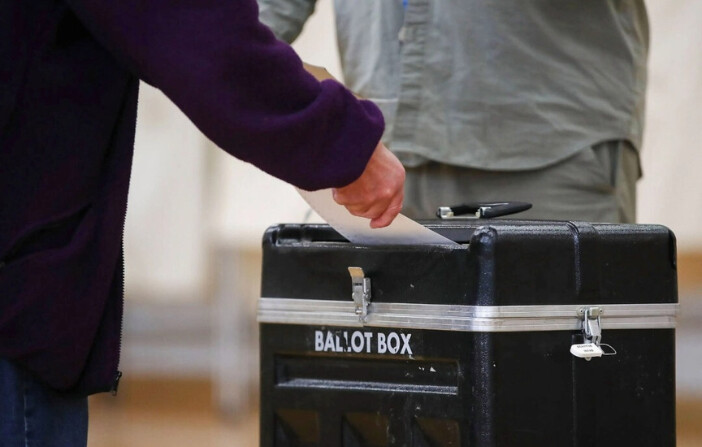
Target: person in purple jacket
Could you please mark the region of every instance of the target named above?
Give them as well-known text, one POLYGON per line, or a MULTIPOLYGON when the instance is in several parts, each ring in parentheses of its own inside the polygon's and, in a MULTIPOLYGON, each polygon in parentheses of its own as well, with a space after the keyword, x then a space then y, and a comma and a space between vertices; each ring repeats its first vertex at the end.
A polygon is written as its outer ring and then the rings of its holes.
POLYGON ((401 209, 404 171, 397 159, 379 141, 384 128, 382 116, 373 103, 360 101, 335 81, 318 82, 306 72, 294 52, 259 23, 255 0, 0 0, 0 446, 77 446, 87 444, 87 394, 117 390, 123 295, 122 235, 132 157, 139 78, 162 90, 206 135, 226 151, 283 180, 304 189, 336 188, 335 199, 353 214, 369 218, 371 227, 387 226, 401 209))

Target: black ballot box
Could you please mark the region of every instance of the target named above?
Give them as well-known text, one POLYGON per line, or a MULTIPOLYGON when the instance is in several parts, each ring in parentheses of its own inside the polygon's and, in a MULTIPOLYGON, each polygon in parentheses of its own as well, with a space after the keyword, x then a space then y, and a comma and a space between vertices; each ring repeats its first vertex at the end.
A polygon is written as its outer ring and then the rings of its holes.
POLYGON ((270 227, 264 236, 262 291, 258 309, 261 355, 261 447, 312 446, 331 447, 382 446, 562 447, 600 446, 675 447, 675 359, 674 330, 677 311, 676 249, 674 235, 664 226, 479 219, 471 221, 436 221, 425 225, 459 244, 451 245, 360 246, 352 244, 327 225, 291 224, 270 227))

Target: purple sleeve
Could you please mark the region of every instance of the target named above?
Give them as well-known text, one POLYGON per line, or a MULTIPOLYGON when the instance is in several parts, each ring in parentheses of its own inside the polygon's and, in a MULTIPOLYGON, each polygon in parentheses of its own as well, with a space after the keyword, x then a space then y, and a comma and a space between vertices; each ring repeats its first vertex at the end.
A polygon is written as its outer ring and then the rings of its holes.
POLYGON ((215 143, 236 157, 253 164, 272 175, 307 190, 344 186, 359 177, 383 132, 383 117, 374 104, 358 100, 341 85, 333 81, 318 82, 304 70, 298 57, 289 46, 277 40, 271 32, 258 21, 258 8, 254 0, 66 0, 71 8, 96 38, 136 75, 161 90, 215 143))

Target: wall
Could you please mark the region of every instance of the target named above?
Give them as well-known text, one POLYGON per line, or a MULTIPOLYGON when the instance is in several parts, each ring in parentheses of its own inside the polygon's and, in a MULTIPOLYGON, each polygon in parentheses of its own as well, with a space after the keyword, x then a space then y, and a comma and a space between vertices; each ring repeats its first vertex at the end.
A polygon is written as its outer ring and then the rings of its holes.
POLYGON ((702 1, 653 1, 648 3, 652 33, 649 72, 649 87, 647 105, 647 123, 644 142, 643 163, 644 177, 639 185, 639 222, 665 223, 676 232, 680 251, 702 251, 702 196, 702 176, 700 172, 702 157, 702 43, 700 28, 702 21, 702 1))
POLYGON ((195 126, 159 91, 142 82, 139 101, 137 128, 125 234, 126 282, 128 299, 171 300, 187 301, 201 296, 205 281, 206 260, 205 251, 205 223, 203 217, 203 192, 205 176, 205 140, 195 126))

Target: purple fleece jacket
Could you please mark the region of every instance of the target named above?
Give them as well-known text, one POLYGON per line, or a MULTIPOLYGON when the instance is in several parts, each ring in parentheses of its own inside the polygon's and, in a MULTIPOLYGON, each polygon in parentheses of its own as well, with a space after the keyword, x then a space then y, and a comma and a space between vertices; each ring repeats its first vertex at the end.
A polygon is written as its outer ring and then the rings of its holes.
POLYGON ((347 185, 360 175, 383 131, 382 115, 372 103, 358 100, 333 80, 319 83, 306 73, 295 53, 258 22, 256 0, 1 0, 0 5, 0 356, 20 364, 52 387, 82 394, 111 390, 116 384, 123 300, 123 265, 121 245, 132 156, 139 77, 163 91, 206 135, 226 151, 287 182, 308 190, 347 185))

